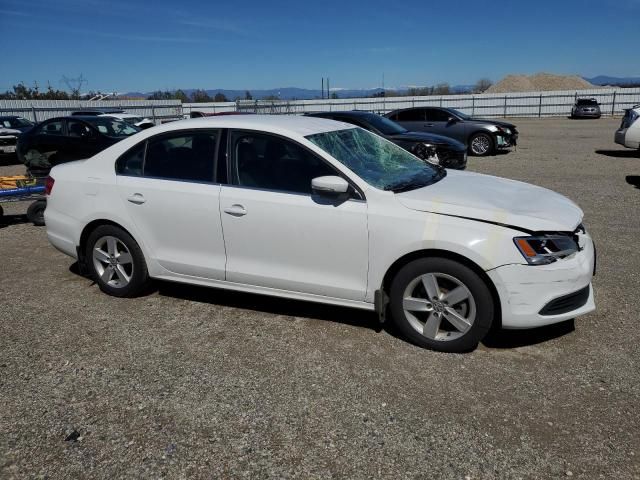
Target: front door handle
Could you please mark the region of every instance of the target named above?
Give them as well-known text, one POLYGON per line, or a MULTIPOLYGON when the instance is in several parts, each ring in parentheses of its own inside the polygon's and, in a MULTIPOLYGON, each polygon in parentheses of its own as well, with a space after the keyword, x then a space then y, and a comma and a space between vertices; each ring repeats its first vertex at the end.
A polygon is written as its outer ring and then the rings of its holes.
POLYGON ((242 205, 238 204, 235 204, 230 207, 225 208, 224 211, 226 213, 236 217, 240 217, 245 215, 248 213, 247 212, 246 208, 242 205))
POLYGON ((130 202, 136 204, 142 204, 146 201, 143 195, 139 193, 136 193, 131 195, 126 199, 130 202))

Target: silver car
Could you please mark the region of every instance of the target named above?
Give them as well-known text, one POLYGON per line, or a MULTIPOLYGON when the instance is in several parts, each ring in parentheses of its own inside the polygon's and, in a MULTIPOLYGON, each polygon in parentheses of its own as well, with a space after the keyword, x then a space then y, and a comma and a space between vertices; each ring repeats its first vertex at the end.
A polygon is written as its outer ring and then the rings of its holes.
POLYGON ((571 114, 571 118, 592 118, 597 119, 601 117, 601 112, 599 104, 595 98, 578 98, 572 108, 571 114))

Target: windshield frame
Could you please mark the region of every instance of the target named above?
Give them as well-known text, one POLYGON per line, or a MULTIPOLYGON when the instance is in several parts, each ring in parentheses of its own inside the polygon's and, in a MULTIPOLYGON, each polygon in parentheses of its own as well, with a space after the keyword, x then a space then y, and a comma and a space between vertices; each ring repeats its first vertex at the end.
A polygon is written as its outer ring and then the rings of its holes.
POLYGON ((446 108, 446 111, 456 116, 463 120, 470 120, 473 118, 472 117, 456 109, 452 108, 446 108))
POLYGON ((410 131, 397 123, 385 117, 371 113, 368 114, 356 117, 357 116, 352 117, 355 121, 360 120, 364 123, 372 127, 375 131, 379 132, 383 135, 388 135, 388 136, 404 134, 410 131), (383 129, 387 127, 394 130, 392 131, 383 129))
POLYGON ((430 163, 412 154, 401 147, 379 135, 361 127, 345 128, 306 135, 304 138, 323 153, 328 155, 351 173, 355 175, 367 185, 378 190, 398 193, 425 187, 436 183, 446 176, 446 171, 442 166, 430 163))

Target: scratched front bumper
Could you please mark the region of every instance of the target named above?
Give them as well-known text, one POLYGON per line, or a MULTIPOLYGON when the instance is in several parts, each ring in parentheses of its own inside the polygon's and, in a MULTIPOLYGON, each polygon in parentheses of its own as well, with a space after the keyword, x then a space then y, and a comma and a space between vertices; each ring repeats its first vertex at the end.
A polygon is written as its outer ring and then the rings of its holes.
POLYGON ((569 257, 547 265, 534 266, 526 265, 505 265, 487 272, 497 288, 502 309, 502 328, 513 329, 532 328, 556 323, 577 317, 595 310, 594 296, 591 281, 594 273, 595 251, 593 243, 589 235, 584 233, 579 240, 582 250, 569 257), (587 302, 574 310, 557 315, 540 315, 540 311, 552 300, 577 292, 589 285, 589 294, 587 302))

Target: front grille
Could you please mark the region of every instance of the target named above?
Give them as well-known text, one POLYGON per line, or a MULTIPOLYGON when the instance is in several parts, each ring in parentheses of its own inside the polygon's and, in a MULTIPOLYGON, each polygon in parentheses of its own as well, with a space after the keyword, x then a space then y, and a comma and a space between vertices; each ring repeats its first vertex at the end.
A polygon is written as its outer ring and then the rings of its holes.
POLYGON ((464 151, 459 152, 444 148, 437 148, 437 154, 441 165, 448 168, 464 168, 466 165, 466 152, 464 151))
POLYGON ((545 316, 558 315, 573 311, 585 305, 588 301, 590 289, 589 284, 586 287, 576 292, 554 299, 546 305, 540 310, 539 314, 545 316))
POLYGON ((17 137, 13 136, 9 136, 11 137, 0 137, 0 145, 5 146, 16 145, 17 141, 17 137))

